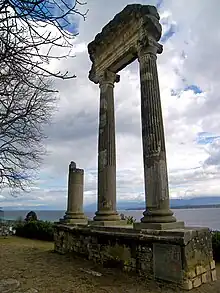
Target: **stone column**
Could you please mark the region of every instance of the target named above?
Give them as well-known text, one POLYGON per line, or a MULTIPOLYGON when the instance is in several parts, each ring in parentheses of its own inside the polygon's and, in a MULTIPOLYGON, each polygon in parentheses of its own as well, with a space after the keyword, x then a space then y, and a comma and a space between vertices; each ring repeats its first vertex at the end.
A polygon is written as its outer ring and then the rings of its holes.
POLYGON ((71 162, 69 166, 68 188, 68 197, 67 210, 65 214, 64 219, 60 222, 65 222, 71 224, 87 224, 87 219, 84 214, 83 209, 83 201, 84 179, 84 170, 82 169, 76 168, 76 166, 75 162, 71 162))
POLYGON ((114 100, 114 95, 113 90, 115 82, 119 82, 119 75, 109 71, 105 71, 103 75, 99 78, 100 92, 100 104, 99 127, 98 150, 98 209, 94 218, 95 224, 99 224, 103 225, 108 224, 112 224, 112 222, 120 220, 120 216, 118 214, 116 210, 116 160, 115 125, 114 100))
POLYGON ((142 214, 145 216, 141 219, 141 227, 160 229, 163 228, 178 227, 183 225, 183 223, 177 223, 172 211, 170 209, 168 184, 168 180, 166 156, 165 142, 163 122, 159 85, 156 60, 157 58, 156 54, 162 52, 162 45, 148 40, 148 42, 140 42, 138 48, 138 57, 140 69, 141 95, 141 110, 142 132, 143 154, 144 168, 146 211, 142 214))

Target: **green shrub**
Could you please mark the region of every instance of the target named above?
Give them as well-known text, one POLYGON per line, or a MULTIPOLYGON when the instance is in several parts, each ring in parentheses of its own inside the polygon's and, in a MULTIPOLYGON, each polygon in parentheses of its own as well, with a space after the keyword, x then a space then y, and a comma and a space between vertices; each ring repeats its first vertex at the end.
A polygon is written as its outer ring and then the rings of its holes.
POLYGON ((219 262, 220 260, 220 231, 212 231, 212 240, 213 256, 215 261, 219 262))
POLYGON ((132 216, 125 216, 125 220, 127 221, 127 224, 131 225, 135 223, 136 221, 136 219, 132 216))
POLYGON ((131 225, 136 222, 136 219, 132 216, 125 216, 124 214, 120 214, 121 221, 122 220, 126 220, 127 222, 127 224, 131 225))
POLYGON ((22 237, 23 237, 48 241, 53 241, 54 229, 53 223, 45 221, 30 221, 28 222, 23 222, 17 223, 16 227, 15 225, 16 235, 22 237))
POLYGON ((34 211, 30 211, 26 216, 25 221, 29 222, 30 221, 37 221, 38 220, 37 215, 34 211))

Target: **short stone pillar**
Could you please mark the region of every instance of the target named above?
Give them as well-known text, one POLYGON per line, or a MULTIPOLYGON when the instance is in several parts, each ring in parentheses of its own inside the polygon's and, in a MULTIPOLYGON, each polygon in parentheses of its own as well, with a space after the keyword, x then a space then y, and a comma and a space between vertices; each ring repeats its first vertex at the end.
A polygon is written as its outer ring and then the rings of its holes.
POLYGON ((68 197, 67 210, 63 219, 61 219, 61 222, 63 222, 71 224, 86 224, 89 222, 88 221, 84 214, 83 209, 83 201, 84 179, 84 170, 82 169, 76 168, 76 164, 75 162, 71 162, 69 166, 69 170, 68 189, 68 197))

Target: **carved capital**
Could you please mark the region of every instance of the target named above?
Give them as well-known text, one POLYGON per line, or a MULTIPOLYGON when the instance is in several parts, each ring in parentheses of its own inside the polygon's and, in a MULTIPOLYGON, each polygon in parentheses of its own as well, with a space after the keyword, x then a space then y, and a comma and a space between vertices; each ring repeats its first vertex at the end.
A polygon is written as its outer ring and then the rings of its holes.
POLYGON ((108 84, 114 86, 115 81, 117 84, 120 80, 120 75, 117 74, 108 70, 106 70, 98 77, 98 81, 100 86, 108 84))
POLYGON ((158 54, 161 54, 163 50, 163 46, 156 41, 156 40, 149 36, 144 36, 144 37, 139 40, 138 39, 137 46, 137 51, 139 61, 140 59, 140 58, 145 56, 148 55, 152 58, 156 58, 157 53, 158 54))

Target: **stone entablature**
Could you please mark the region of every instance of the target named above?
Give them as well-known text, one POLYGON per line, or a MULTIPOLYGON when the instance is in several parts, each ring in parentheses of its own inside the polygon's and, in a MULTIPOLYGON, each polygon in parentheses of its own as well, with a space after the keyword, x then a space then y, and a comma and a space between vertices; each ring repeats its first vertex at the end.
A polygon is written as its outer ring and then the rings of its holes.
POLYGON ((93 82, 98 83, 99 81, 99 76, 107 69, 113 72, 117 72, 136 59, 137 57, 138 46, 139 42, 144 40, 157 46, 158 46, 158 53, 162 53, 162 45, 157 44, 161 36, 162 30, 161 24, 159 22, 160 17, 155 7, 148 5, 135 4, 131 5, 128 5, 109 22, 88 46, 88 50, 90 58, 93 64, 90 72, 89 77, 93 82))

